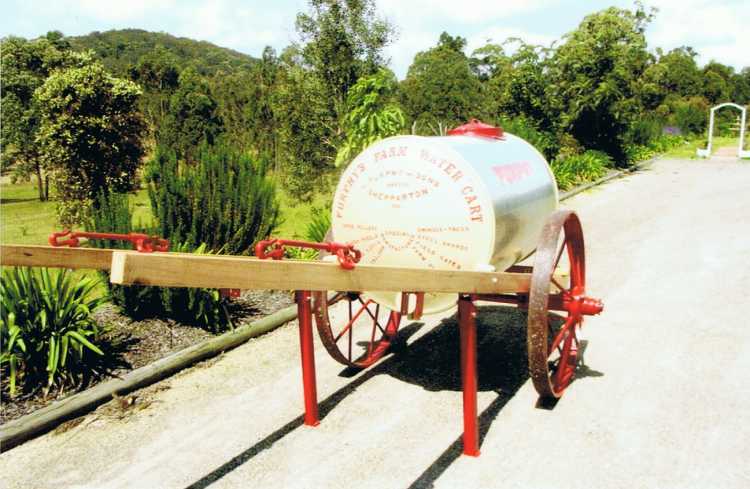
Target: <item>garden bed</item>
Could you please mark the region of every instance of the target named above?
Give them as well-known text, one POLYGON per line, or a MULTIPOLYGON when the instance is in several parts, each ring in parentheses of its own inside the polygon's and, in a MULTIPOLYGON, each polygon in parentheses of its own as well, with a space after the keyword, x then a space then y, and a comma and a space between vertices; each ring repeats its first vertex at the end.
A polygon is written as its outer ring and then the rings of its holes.
MULTIPOLYGON (((109 328, 100 343, 106 345, 107 370, 87 383, 85 387, 89 388, 112 377, 119 377, 135 369, 149 364, 170 354, 200 342, 215 335, 197 327, 159 318, 154 318, 135 321, 121 314, 116 306, 108 303, 94 313, 97 322, 109 328)), ((238 327, 273 313, 292 304, 294 300, 289 292, 245 291, 240 298, 232 300, 229 309, 234 326, 238 327)), ((52 392, 47 396, 40 390, 30 395, 20 395, 14 399, 3 397, 0 409, 0 425, 16 419, 82 390, 69 389, 62 392, 52 392)))

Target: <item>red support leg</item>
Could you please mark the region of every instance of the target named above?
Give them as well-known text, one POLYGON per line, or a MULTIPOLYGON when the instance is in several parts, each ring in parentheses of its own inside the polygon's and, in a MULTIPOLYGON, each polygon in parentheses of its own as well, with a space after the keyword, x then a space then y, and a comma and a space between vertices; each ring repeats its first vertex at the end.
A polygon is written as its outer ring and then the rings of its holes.
POLYGON ((476 310, 470 295, 459 295, 458 309, 461 351, 461 366, 463 390, 463 412, 464 422, 463 445, 463 454, 471 456, 480 456, 479 443, 477 409, 477 361, 476 316, 476 310))
POLYGON ((296 291, 296 300, 298 308, 298 318, 300 337, 301 357, 303 380, 305 413, 304 420, 304 424, 310 426, 316 426, 319 424, 317 399, 315 365, 312 326, 311 293, 308 291, 296 291))

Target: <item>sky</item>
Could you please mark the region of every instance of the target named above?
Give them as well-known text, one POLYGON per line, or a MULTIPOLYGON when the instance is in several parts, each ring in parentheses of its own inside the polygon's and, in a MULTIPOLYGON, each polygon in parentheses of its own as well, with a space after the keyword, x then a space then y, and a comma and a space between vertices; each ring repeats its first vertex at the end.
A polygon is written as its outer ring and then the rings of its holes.
MULTIPOLYGON (((296 13, 307 10, 307 0, 216 0, 208 1, 186 0, 6 0, 0 20, 0 37, 11 35, 33 38, 55 29, 72 36, 113 29, 137 28, 207 41, 258 57, 265 46, 270 45, 279 52, 297 38, 294 28, 296 13)), ((633 1, 535 0, 375 0, 379 14, 389 20, 397 29, 397 39, 385 50, 391 67, 399 78, 404 77, 415 54, 435 45, 442 31, 468 39, 468 53, 490 41, 499 43, 509 37, 520 37, 528 43, 548 45, 576 27, 585 15, 612 5, 633 8, 633 1)), ((667 49, 688 45, 698 50, 700 65, 713 59, 738 69, 750 65, 750 0, 644 0, 646 6, 659 8, 656 18, 647 31, 649 49, 660 47, 667 49)))

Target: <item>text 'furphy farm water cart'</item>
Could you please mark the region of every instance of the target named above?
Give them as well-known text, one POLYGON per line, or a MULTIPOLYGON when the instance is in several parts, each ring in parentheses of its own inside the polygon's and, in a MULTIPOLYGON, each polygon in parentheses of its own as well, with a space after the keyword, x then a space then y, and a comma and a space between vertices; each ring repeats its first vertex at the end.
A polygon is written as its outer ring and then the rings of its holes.
POLYGON ((318 413, 312 328, 314 322, 327 352, 340 363, 355 368, 367 368, 386 355, 404 320, 448 310, 458 303, 464 414, 464 454, 478 456, 476 301, 514 305, 528 312, 527 344, 530 377, 542 399, 558 399, 573 379, 580 357, 577 333, 585 316, 601 313, 603 303, 586 295, 584 245, 581 225, 574 211, 557 210, 558 196, 554 177, 542 155, 522 139, 474 120, 442 137, 399 136, 381 140, 360 153, 342 174, 333 199, 330 243, 312 243, 275 239, 258 242, 255 258, 162 253, 159 246, 141 246, 140 252, 131 251, 19 246, 3 246, 2 264, 110 269, 112 283, 188 287, 295 290, 298 309, 306 425, 318 425, 318 413), (282 260, 285 246, 313 247, 321 250, 321 261, 282 260), (533 267, 520 264, 533 259, 533 267))

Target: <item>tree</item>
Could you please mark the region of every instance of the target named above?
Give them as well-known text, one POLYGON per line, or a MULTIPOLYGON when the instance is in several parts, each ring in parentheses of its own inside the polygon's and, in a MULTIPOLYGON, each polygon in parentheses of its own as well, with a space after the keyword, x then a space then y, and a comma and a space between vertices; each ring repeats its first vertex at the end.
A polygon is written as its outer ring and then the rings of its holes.
POLYGON ((402 110, 394 102, 394 97, 397 87, 397 82, 393 72, 382 70, 374 75, 361 78, 350 90, 347 99, 348 112, 344 119, 344 127, 346 134, 346 139, 343 145, 338 150, 336 161, 337 166, 347 163, 360 152, 373 143, 383 138, 398 134, 404 128, 405 120, 402 110))
POLYGON ((626 161, 625 145, 627 132, 632 122, 638 118, 641 112, 640 100, 636 95, 642 75, 651 59, 647 51, 644 31, 652 16, 639 6, 635 12, 612 7, 585 17, 576 30, 564 36, 564 43, 556 49, 551 60, 551 78, 555 101, 559 101, 562 110, 560 125, 561 131, 571 133, 585 148, 602 150, 610 154, 619 164, 626 161))
POLYGON ((247 129, 249 138, 258 153, 272 156, 276 160, 277 144, 277 133, 279 122, 274 111, 273 99, 280 67, 280 62, 273 48, 268 46, 264 49, 260 63, 253 69, 253 95, 244 108, 243 115, 249 122, 247 129))
POLYGON ((540 46, 530 45, 517 38, 509 38, 504 44, 516 43, 518 47, 511 56, 501 60, 488 84, 489 98, 494 115, 502 117, 513 117, 522 116, 536 127, 545 131, 554 130, 556 118, 554 112, 557 105, 550 90, 550 83, 548 71, 548 56, 549 50, 540 46))
POLYGON ((484 83, 502 71, 509 68, 510 60, 506 54, 502 45, 489 43, 484 46, 473 51, 469 60, 470 65, 472 70, 479 79, 484 83))
POLYGON ((178 87, 179 79, 179 70, 176 59, 164 46, 157 46, 154 50, 140 57, 136 65, 130 67, 129 72, 130 78, 141 85, 144 90, 144 95, 141 99, 142 110, 153 131, 163 123, 169 108, 170 97, 178 87))
POLYGON ((419 129, 423 129, 425 125, 432 126, 434 131, 436 126, 449 126, 464 123, 470 118, 483 116, 484 99, 481 84, 478 78, 472 71, 468 58, 462 51, 466 41, 459 37, 454 38, 443 32, 437 46, 429 50, 417 54, 401 86, 401 98, 402 104, 409 118, 419 129))
MULTIPOLYGON (((276 133, 278 138, 279 146, 277 157, 282 163, 286 190, 296 199, 306 201, 310 200, 316 191, 325 185, 325 175, 332 167, 336 152, 336 133, 327 102, 321 95, 323 88, 318 77, 310 76, 309 72, 300 66, 292 64, 284 67, 279 74, 279 78, 273 97, 273 111, 278 124, 276 133)), ((293 57, 293 53, 289 52, 282 55, 282 59, 293 57)))
POLYGON ((217 103, 216 114, 223 123, 223 139, 232 146, 244 151, 255 150, 251 133, 255 131, 256 125, 263 124, 254 118, 252 113, 249 109, 257 104, 257 99, 261 91, 254 72, 235 72, 231 73, 220 73, 211 80, 211 90, 217 103))
POLYGON ((732 81, 734 91, 732 98, 735 102, 742 105, 746 105, 750 104, 750 67, 744 67, 739 73, 733 76, 732 81))
POLYGON ((43 167, 38 148, 35 140, 39 124, 38 108, 34 101, 34 93, 54 70, 73 65, 79 62, 86 62, 82 58, 74 56, 67 50, 67 45, 61 33, 52 31, 46 37, 30 41, 17 37, 9 37, 0 41, 2 82, 2 111, 0 111, 0 143, 2 147, 2 164, 4 168, 13 167, 16 174, 25 179, 32 174, 36 176, 40 200, 47 200, 49 196, 48 174, 43 167))
POLYGON ((712 104, 728 102, 733 93, 733 87, 731 83, 734 72, 733 68, 714 61, 710 61, 703 69, 703 96, 712 104))
POLYGON ((112 191, 121 192, 132 190, 135 183, 135 174, 143 152, 142 137, 146 126, 137 105, 141 90, 134 82, 112 77, 99 62, 90 62, 84 66, 53 72, 35 93, 35 102, 38 106, 40 118, 36 138, 42 161, 52 171, 54 184, 58 195, 58 219, 66 226, 85 222, 88 210, 98 195, 112 191))
POLYGON ((670 95, 676 95, 682 97, 690 97, 698 95, 702 92, 702 74, 696 63, 697 52, 688 46, 673 49, 664 55, 660 49, 656 49, 658 60, 646 68, 643 74, 640 91, 643 102, 646 109, 653 109, 657 107, 670 95))
POLYGON ((360 76, 376 72, 385 62, 382 50, 393 38, 393 28, 388 22, 376 16, 374 0, 309 0, 310 13, 299 13, 296 20, 296 28, 304 43, 302 54, 305 62, 320 79, 326 96, 334 113, 341 115, 348 91, 356 82, 360 76))
POLYGON ((179 75, 179 87, 170 98, 169 110, 163 124, 157 131, 157 143, 174 149, 179 158, 192 162, 196 161, 199 146, 204 141, 210 145, 223 132, 223 124, 217 113, 218 105, 206 79, 197 73, 193 67, 188 67, 179 75))

